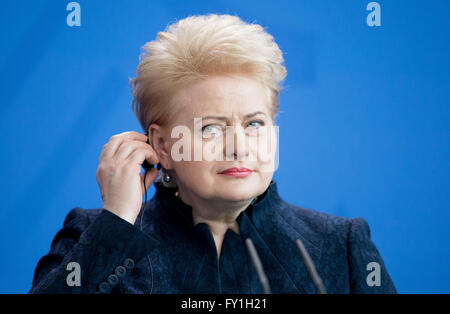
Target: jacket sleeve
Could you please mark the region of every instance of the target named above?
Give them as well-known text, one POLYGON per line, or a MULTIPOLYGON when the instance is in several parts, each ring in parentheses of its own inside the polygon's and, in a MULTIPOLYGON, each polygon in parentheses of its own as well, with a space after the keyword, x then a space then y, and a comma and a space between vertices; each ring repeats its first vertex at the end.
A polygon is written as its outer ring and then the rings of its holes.
POLYGON ((70 211, 65 220, 62 229, 57 233, 52 242, 50 252, 40 259, 35 270, 32 287, 29 293, 110 293, 114 288, 118 289, 121 278, 128 275, 130 271, 134 266, 134 262, 144 258, 156 243, 154 239, 118 216, 104 209, 93 219, 86 211, 80 208, 75 208, 70 211))
POLYGON ((390 294, 397 293, 396 289, 387 271, 383 261, 376 247, 370 238, 370 229, 367 222, 361 218, 350 219, 349 231, 347 240, 348 242, 348 253, 350 276, 350 293, 371 293, 380 294, 385 293, 390 294))

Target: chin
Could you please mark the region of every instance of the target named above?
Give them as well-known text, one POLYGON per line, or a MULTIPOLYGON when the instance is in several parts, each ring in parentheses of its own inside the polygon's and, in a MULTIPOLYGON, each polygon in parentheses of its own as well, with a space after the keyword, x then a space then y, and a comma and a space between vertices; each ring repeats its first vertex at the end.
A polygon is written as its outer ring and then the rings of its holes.
POLYGON ((259 186, 251 183, 247 182, 240 181, 240 183, 236 183, 228 185, 228 184, 221 186, 221 190, 217 192, 221 197, 225 199, 237 201, 246 200, 253 198, 257 196, 259 191, 259 186))

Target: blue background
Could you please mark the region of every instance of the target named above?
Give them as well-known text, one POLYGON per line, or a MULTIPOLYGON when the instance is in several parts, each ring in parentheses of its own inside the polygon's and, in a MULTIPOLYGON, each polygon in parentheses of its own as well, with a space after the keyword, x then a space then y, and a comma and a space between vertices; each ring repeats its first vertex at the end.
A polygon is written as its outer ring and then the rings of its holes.
MULTIPOLYGON (((60 228, 68 211, 74 207, 99 208, 102 203, 96 180, 96 171, 101 148, 112 135, 131 130, 142 132, 132 112, 128 79, 134 76, 141 45, 151 40, 170 23, 192 14, 217 13, 237 14, 247 22, 254 21, 266 27, 284 52, 288 75, 280 102, 280 165, 274 177, 279 186, 281 196, 290 203, 338 215, 365 218, 371 227, 372 236, 400 293, 450 293, 449 243, 450 233, 449 102, 449 37, 450 1, 381 1, 381 27, 369 27, 366 22, 368 0, 248 1, 109 1, 89 0, 81 1, 81 27, 69 27, 66 23, 68 1, 22 1, 2 1, 0 67, 1 75, 0 138, 3 148, 1 156, 0 293, 26 293, 30 288, 34 269, 40 257, 48 252, 52 238, 60 228)), ((149 196, 155 192, 152 185, 149 196)))

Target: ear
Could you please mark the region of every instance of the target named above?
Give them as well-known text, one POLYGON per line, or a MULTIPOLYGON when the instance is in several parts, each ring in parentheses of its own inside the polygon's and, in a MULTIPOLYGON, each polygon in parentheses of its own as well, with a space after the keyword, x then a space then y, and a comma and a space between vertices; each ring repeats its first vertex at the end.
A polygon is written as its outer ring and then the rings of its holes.
POLYGON ((168 140, 167 135, 163 128, 156 123, 152 123, 148 129, 148 133, 150 144, 158 155, 158 158, 162 167, 168 170, 172 168, 172 160, 170 157, 170 143, 168 140))

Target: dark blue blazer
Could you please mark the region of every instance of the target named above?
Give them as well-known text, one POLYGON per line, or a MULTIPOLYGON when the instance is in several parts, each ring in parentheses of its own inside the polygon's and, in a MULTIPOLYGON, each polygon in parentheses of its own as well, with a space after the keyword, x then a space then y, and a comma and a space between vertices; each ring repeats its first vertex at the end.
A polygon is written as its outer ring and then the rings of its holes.
POLYGON ((317 293, 316 289, 301 258, 295 242, 298 238, 302 240, 314 263, 328 293, 396 293, 396 289, 374 244, 371 240, 368 224, 361 218, 345 218, 302 208, 285 202, 278 194, 276 182, 272 181, 268 189, 255 200, 237 218, 240 228, 240 235, 228 228, 225 235, 219 260, 213 237, 208 226, 204 222, 193 226, 192 208, 173 195, 176 190, 164 187, 160 182, 155 182, 156 193, 140 213, 134 225, 103 209, 84 210, 76 207, 69 212, 62 228, 53 239, 49 253, 41 258, 35 270, 31 293, 245 293, 250 294, 263 292, 255 270, 247 252, 244 240, 248 237, 252 239, 263 266, 273 293, 317 293), (73 268, 67 267, 72 261, 79 264, 79 285, 68 284, 68 277, 73 278, 73 268), (379 285, 373 285, 373 269, 366 265, 374 262, 379 264, 379 285))

